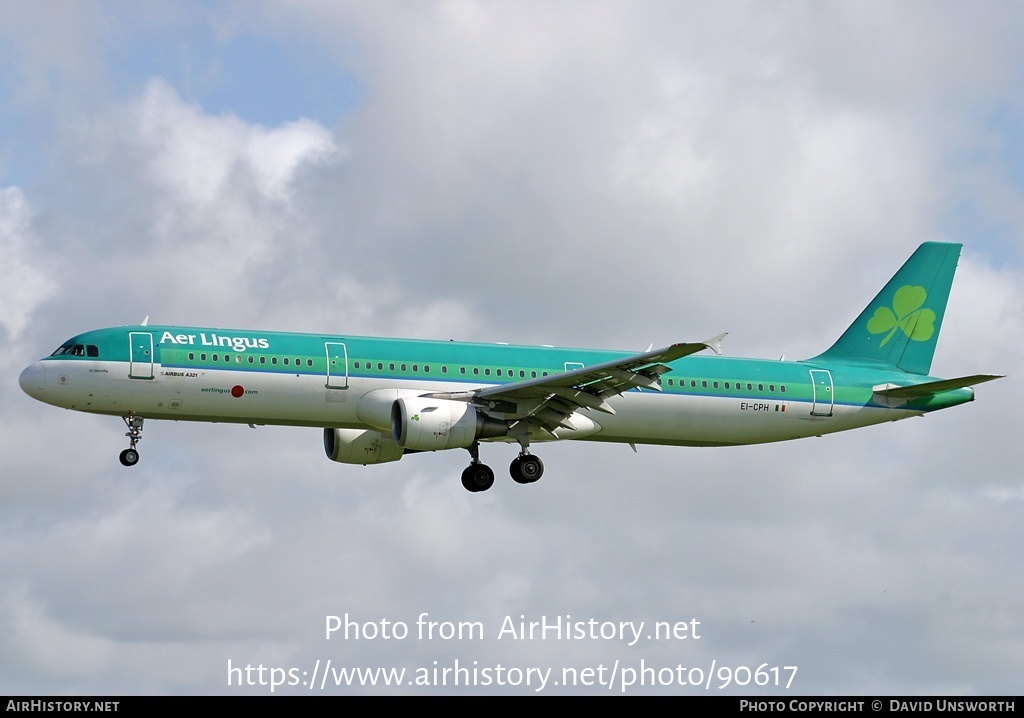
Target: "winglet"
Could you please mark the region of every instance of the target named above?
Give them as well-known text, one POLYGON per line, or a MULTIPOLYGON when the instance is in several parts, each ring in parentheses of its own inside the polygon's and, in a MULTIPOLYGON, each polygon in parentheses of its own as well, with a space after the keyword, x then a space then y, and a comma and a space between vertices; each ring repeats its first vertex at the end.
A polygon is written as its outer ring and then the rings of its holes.
POLYGON ((727 336, 728 332, 725 332, 703 342, 702 343, 718 355, 722 355, 722 340, 727 336))
POLYGON ((148 326, 149 319, 149 315, 147 315, 141 323, 141 326, 148 326))

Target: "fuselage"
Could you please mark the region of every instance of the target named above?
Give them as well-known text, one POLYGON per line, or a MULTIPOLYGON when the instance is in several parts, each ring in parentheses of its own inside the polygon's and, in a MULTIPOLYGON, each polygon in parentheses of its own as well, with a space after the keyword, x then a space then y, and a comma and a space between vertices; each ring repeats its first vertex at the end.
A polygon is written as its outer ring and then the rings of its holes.
MULTIPOLYGON (((375 430, 388 433, 389 412, 379 408, 398 397, 457 392, 544 377, 629 356, 630 352, 584 349, 163 326, 133 326, 90 331, 69 339, 52 355, 35 362, 22 373, 19 383, 28 394, 46 403, 83 412, 154 419, 375 430)), ((669 363, 657 390, 635 388, 607 400, 614 413, 580 409, 589 422, 574 429, 534 435, 532 441, 575 438, 602 441, 697 446, 752 444, 818 435, 914 416, 973 400, 973 389, 959 388, 904 402, 890 402, 874 393, 879 386, 908 383, 907 373, 865 363, 792 362, 689 355, 669 363)), ((930 377, 916 376, 914 382, 930 381, 930 377)))

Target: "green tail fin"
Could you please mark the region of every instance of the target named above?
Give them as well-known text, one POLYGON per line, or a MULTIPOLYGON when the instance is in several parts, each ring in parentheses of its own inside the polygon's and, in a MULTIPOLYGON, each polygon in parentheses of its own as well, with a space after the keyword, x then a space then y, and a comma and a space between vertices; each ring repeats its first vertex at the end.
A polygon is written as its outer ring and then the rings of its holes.
POLYGON ((928 242, 921 245, 831 348, 814 359, 825 361, 852 363, 880 363, 894 366, 906 372, 925 375, 929 372, 961 248, 960 244, 928 242))

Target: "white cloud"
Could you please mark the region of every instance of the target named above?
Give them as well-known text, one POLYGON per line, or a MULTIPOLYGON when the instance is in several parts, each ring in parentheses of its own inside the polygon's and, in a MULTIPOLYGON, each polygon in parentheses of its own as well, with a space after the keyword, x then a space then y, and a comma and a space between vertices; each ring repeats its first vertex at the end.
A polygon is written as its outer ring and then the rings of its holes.
POLYGON ((156 188, 170 192, 175 200, 186 206, 207 210, 219 206, 238 191, 251 189, 268 200, 287 205, 293 191, 291 182, 297 169, 305 163, 334 160, 340 151, 327 129, 310 120, 302 119, 271 129, 250 125, 234 116, 210 116, 197 106, 185 103, 171 87, 157 77, 147 84, 144 95, 119 129, 124 133, 121 137, 145 159, 145 166, 156 188))
POLYGON ((39 253, 39 241, 33 222, 33 214, 23 190, 17 187, 0 188, 0 321, 6 328, 9 342, 17 341, 36 308, 56 293, 56 285, 42 269, 46 264, 39 253))
POLYGON ((0 628, 4 656, 17 657, 16 661, 0 660, 6 664, 5 671, 16 680, 35 673, 44 673, 59 681, 80 680, 93 675, 103 669, 115 651, 115 643, 108 638, 89 634, 66 626, 45 613, 37 599, 23 595, 24 591, 9 590, 0 599, 6 621, 0 628))
MULTIPOLYGON (((757 5, 597 4, 587 11, 561 3, 305 3, 251 5, 220 17, 231 26, 327 46, 362 85, 362 104, 335 129, 305 119, 267 128, 187 102, 168 80, 154 77, 139 95, 85 104, 62 119, 44 182, 0 193, 0 297, 17 309, 0 323, 50 349, 73 331, 142 318, 184 323, 625 347, 704 337, 728 328, 730 353, 807 355, 825 348, 922 239, 936 239, 964 187, 999 190, 981 210, 1019 230, 1018 189, 992 171, 979 180, 951 159, 976 129, 976 109, 1012 95, 1020 51, 1004 11, 879 5, 853 19, 842 4, 763 10, 757 5)), ((12 617, 0 630, 20 691, 227 692, 225 662, 311 666, 318 658, 389 665, 459 660, 584 667, 596 662, 718 659, 719 664, 798 663, 801 692, 1012 691, 1021 662, 1006 646, 1022 603, 1011 577, 1021 530, 1012 513, 1020 494, 1015 385, 1008 379, 980 387, 976 403, 936 416, 790 444, 724 450, 570 444, 535 447, 548 467, 543 482, 524 488, 502 479, 487 495, 469 495, 458 483, 466 452, 421 453, 378 468, 332 465, 323 455, 317 430, 147 422, 142 463, 128 473, 115 464, 124 431, 117 419, 61 413, 20 396, 3 404, 4 459, 0 594, 12 617), (703 620, 704 640, 626 648, 602 642, 324 642, 323 615, 349 611, 363 620, 484 620, 492 634, 503 616, 572 614, 583 620, 703 620), (60 646, 82 661, 77 671, 57 659, 60 646)), ((1013 257, 998 268, 982 248, 966 248, 935 365, 955 373, 1019 373, 1021 278, 1013 257)), ((501 474, 515 447, 487 445, 483 457, 501 474)))

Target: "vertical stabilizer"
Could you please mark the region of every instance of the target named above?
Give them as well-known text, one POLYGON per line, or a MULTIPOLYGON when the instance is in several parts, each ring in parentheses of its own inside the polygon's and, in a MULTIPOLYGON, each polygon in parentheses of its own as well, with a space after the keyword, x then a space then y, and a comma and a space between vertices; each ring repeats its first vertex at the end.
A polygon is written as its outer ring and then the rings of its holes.
POLYGON ((961 248, 960 244, 929 242, 921 245, 831 348, 814 359, 825 361, 889 364, 909 373, 925 375, 929 372, 961 248))

